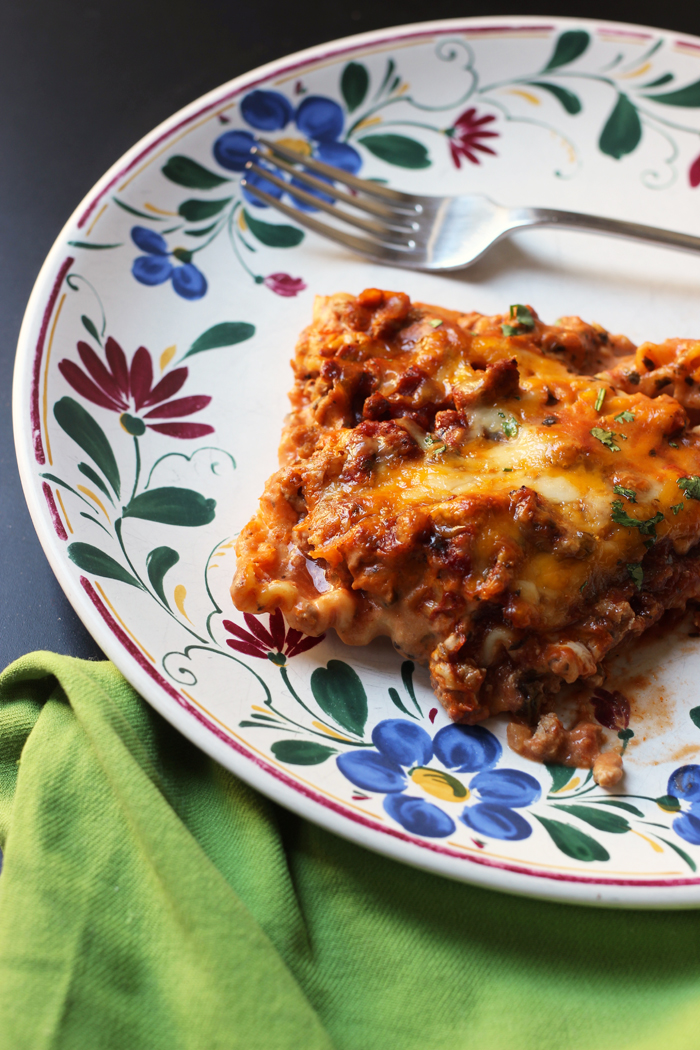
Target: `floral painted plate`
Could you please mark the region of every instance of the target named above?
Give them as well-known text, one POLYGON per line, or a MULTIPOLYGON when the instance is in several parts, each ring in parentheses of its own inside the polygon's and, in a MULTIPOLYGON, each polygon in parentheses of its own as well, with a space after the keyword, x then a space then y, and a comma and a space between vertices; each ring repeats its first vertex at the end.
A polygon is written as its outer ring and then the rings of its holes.
POLYGON ((241 616, 229 602, 236 534, 253 512, 266 477, 274 470, 296 335, 310 319, 314 294, 381 286, 404 290, 417 299, 464 310, 501 311, 514 302, 531 303, 549 323, 562 314, 578 314, 638 340, 700 335, 700 258, 571 232, 532 231, 496 248, 472 269, 446 277, 391 270, 349 255, 247 197, 239 181, 258 131, 352 172, 418 193, 485 192, 504 204, 572 208, 700 233, 700 40, 650 29, 580 20, 489 18, 429 23, 373 33, 312 49, 242 76, 185 108, 142 140, 109 171, 75 212, 51 251, 31 296, 19 342, 14 400, 17 453, 29 508, 49 560, 73 605, 104 651, 151 704, 201 748, 268 796, 341 835, 407 863, 492 888, 568 901, 654 907, 700 904, 700 651, 687 624, 657 635, 615 667, 627 701, 600 703, 595 712, 612 742, 625 745, 627 776, 614 795, 597 788, 588 771, 530 763, 509 752, 500 720, 469 728, 451 725, 435 701, 425 669, 402 659, 385 639, 360 649, 290 631, 280 616, 241 616))

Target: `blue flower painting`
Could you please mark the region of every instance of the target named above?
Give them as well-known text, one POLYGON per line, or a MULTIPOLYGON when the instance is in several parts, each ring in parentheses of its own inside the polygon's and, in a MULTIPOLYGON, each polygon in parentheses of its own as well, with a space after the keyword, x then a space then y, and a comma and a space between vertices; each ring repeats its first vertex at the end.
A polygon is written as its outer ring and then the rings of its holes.
MULTIPOLYGON (((241 114, 248 125, 263 134, 283 130, 292 122, 303 138, 294 138, 289 144, 300 153, 300 161, 307 155, 356 175, 363 164, 360 155, 354 147, 339 140, 344 128, 345 114, 339 103, 328 97, 318 95, 306 96, 295 109, 287 98, 279 92, 259 89, 246 94, 241 104, 241 114)), ((256 142, 254 133, 241 129, 224 132, 214 143, 213 151, 215 158, 221 166, 231 171, 242 172, 250 159, 256 142)), ((251 172, 246 177, 248 184, 257 187, 276 199, 281 199, 285 194, 284 190, 261 175, 251 172)), ((311 189, 293 177, 288 182, 322 199, 332 199, 317 189, 311 189)), ((244 189, 242 194, 251 205, 264 208, 266 205, 244 189)), ((292 202, 301 210, 316 210, 310 205, 289 195, 292 202)), ((265 167, 264 161, 260 161, 260 166, 265 167)))
POLYGON ((170 280, 173 288, 181 297, 192 301, 204 297, 208 286, 205 276, 191 261, 191 253, 182 249, 176 249, 171 252, 164 238, 155 231, 141 226, 134 226, 131 231, 131 238, 138 248, 145 253, 134 260, 132 267, 132 273, 136 280, 145 285, 150 286, 158 285, 170 280), (172 259, 179 260, 176 264, 172 259))
POLYGON ((680 767, 674 771, 669 779, 667 791, 670 796, 688 804, 688 808, 673 821, 673 829, 683 839, 693 845, 700 845, 700 765, 691 764, 680 767))
POLYGON ((438 730, 433 739, 420 725, 399 718, 380 721, 372 732, 373 748, 341 754, 336 760, 339 769, 358 789, 384 794, 383 806, 388 815, 412 834, 442 839, 456 832, 455 818, 480 835, 503 840, 521 840, 531 835, 531 826, 518 810, 529 806, 540 798, 541 786, 534 777, 520 770, 495 768, 502 755, 502 747, 495 735, 482 726, 450 725, 438 730), (424 793, 449 803, 461 804, 462 808, 453 815, 426 799, 424 793), (467 786, 456 774, 474 774, 467 786), (411 793, 416 789, 423 789, 421 794, 411 793))

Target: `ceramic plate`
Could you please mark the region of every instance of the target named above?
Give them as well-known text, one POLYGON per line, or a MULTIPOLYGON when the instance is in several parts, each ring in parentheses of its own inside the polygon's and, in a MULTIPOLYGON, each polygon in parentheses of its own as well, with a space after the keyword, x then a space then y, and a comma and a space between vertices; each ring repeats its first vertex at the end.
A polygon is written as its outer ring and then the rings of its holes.
POLYGON ((596 709, 610 742, 625 744, 626 778, 613 796, 596 787, 587 771, 530 763, 509 752, 499 719, 474 729, 449 725, 430 688, 426 670, 402 659, 385 639, 363 648, 344 647, 333 634, 314 640, 287 629, 280 616, 241 616, 229 602, 236 534, 254 511, 265 480, 274 469, 296 335, 310 319, 314 295, 383 285, 447 307, 495 313, 518 301, 532 304, 546 321, 574 313, 638 340, 700 335, 700 258, 573 232, 531 231, 497 247, 472 269, 442 277, 367 264, 248 199, 238 183, 258 131, 354 172, 418 193, 485 192, 501 203, 578 209, 700 234, 700 40, 646 28, 578 20, 490 18, 428 23, 373 33, 312 49, 247 74, 201 98, 152 132, 109 171, 74 213, 48 256, 29 303, 19 343, 14 400, 17 451, 27 500, 44 549, 68 597, 99 645, 150 703, 202 749, 271 798, 351 840, 410 864, 496 889, 570 901, 652 907, 700 904, 700 651, 687 624, 653 638, 614 671, 631 703, 596 709), (396 721, 411 723, 415 747, 401 746, 396 721))

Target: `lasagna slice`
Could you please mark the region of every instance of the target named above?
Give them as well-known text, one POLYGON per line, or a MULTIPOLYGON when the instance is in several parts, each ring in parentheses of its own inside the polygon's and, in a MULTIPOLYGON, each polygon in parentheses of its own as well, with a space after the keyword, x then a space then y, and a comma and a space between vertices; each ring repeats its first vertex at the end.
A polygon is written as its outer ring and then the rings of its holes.
POLYGON ((345 643, 359 645, 386 634, 406 657, 428 664, 435 694, 453 720, 472 724, 500 712, 510 712, 509 743, 529 758, 593 767, 598 782, 612 784, 622 775, 619 755, 601 752, 601 731, 586 715, 567 729, 553 711, 553 699, 565 683, 603 684, 605 656, 623 641, 640 635, 664 613, 700 596, 700 351, 700 341, 678 340, 636 348, 626 339, 570 316, 545 326, 530 307, 514 306, 504 316, 465 314, 412 302, 403 294, 369 288, 356 298, 345 293, 316 299, 312 324, 302 333, 293 363, 295 382, 280 449, 280 468, 267 482, 258 512, 240 534, 232 596, 237 609, 256 614, 280 609, 291 626, 312 636, 334 628, 345 643))

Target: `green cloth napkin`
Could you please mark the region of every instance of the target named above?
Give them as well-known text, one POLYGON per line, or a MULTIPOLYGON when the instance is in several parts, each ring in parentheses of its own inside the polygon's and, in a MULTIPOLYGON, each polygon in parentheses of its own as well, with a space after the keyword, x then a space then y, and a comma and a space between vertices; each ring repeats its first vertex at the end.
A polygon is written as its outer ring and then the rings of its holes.
POLYGON ((0 1046, 5 1050, 219 1050, 389 1050, 623 1050, 696 1049, 700 1043, 700 912, 643 912, 600 910, 526 900, 451 882, 369 853, 289 813, 252 790, 192 746, 141 700, 113 666, 36 652, 16 662, 0 676, 0 840, 5 854, 0 883, 0 1046))

